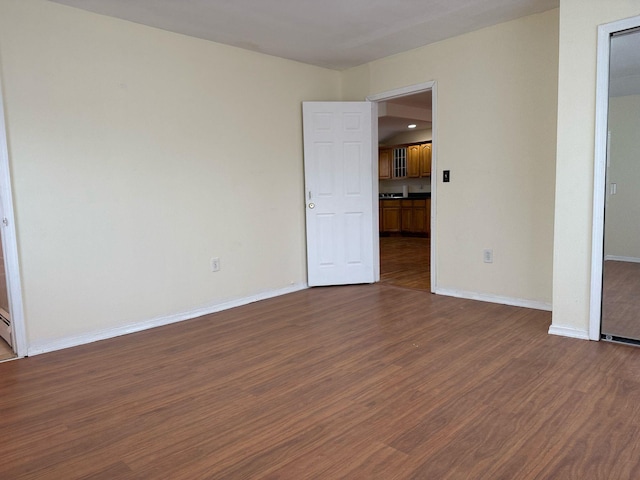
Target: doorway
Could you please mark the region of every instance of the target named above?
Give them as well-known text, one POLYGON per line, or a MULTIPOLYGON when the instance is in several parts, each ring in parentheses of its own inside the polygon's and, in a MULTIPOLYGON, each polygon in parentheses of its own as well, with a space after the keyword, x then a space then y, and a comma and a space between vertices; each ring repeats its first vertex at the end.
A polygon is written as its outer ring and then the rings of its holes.
POLYGON ((435 132, 435 81, 369 96, 368 100, 378 102, 379 174, 380 284, 433 292, 436 286, 436 272, 432 262, 435 257, 435 182, 431 180, 435 174, 435 150, 434 146, 435 132))
POLYGON ((596 143, 594 181, 594 205, 590 326, 589 337, 593 340, 599 339, 640 345, 640 322, 638 318, 640 307, 637 292, 640 285, 640 193, 640 161, 637 156, 640 146, 637 132, 640 127, 640 16, 600 26, 598 32, 598 66, 596 120, 596 143))

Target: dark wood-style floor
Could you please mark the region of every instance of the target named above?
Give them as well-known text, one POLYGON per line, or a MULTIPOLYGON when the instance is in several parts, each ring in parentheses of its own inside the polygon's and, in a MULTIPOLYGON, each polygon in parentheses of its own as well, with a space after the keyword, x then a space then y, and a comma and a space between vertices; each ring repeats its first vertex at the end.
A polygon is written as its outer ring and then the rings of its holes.
POLYGON ((380 254, 381 284, 390 285, 430 292, 430 239, 415 237, 380 237, 380 254))
POLYGON ((604 342, 589 342, 547 335, 551 315, 546 312, 427 294, 421 291, 377 284, 309 289, 193 320, 83 346, 0 364, 0 479, 488 479, 631 479, 640 471, 640 349, 604 342))
POLYGON ((640 263, 617 261, 605 261, 604 265, 603 288, 602 329, 602 333, 640 341, 640 263))

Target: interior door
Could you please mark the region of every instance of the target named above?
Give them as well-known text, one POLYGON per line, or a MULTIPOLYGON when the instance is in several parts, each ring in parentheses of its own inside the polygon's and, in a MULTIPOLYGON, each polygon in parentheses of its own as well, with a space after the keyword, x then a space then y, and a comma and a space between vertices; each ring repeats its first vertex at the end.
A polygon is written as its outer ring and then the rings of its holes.
POLYGON ((372 283, 379 279, 379 260, 376 246, 378 237, 377 192, 377 142, 377 119, 375 105, 371 102, 303 102, 305 188, 308 284, 314 286, 372 283))

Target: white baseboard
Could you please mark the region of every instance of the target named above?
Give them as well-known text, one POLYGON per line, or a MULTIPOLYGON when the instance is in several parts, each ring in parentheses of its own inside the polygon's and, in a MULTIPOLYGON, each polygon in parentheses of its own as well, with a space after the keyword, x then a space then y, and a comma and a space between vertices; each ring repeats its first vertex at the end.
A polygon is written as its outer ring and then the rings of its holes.
POLYGON ((588 330, 578 329, 572 327, 564 326, 550 325, 548 332, 549 334, 567 337, 585 340, 590 340, 588 330))
POLYGON ((517 298, 499 296, 474 292, 465 291, 456 289, 436 288, 435 293, 441 295, 451 296, 461 298, 508 305, 548 311, 552 311, 552 305, 549 303, 517 298))
POLYGON ((209 305, 193 310, 155 318, 133 324, 123 326, 50 341, 36 342, 28 346, 27 356, 31 356, 81 345, 153 328, 183 321, 218 312, 232 308, 302 290, 307 289, 307 284, 296 284, 281 289, 268 291, 251 296, 209 305))
POLYGON ((609 261, 610 260, 614 261, 618 261, 634 263, 640 263, 640 258, 636 257, 619 256, 613 255, 606 255, 605 257, 605 261, 609 261))

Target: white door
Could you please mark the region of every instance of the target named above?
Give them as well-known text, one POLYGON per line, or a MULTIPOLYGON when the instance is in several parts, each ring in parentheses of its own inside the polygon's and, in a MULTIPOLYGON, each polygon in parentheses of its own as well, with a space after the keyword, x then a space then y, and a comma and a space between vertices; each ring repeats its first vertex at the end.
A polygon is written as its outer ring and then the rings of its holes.
POLYGON ((313 286, 371 283, 379 279, 379 259, 376 249, 378 230, 377 199, 377 145, 377 119, 374 115, 375 110, 373 102, 304 102, 303 106, 307 247, 308 285, 313 286))

